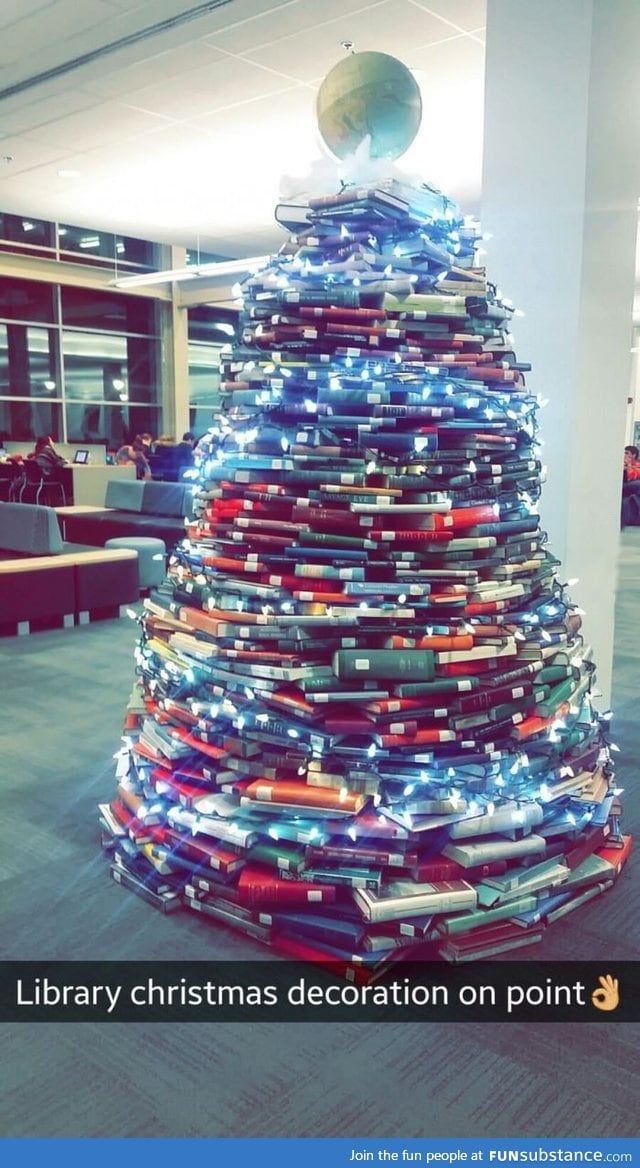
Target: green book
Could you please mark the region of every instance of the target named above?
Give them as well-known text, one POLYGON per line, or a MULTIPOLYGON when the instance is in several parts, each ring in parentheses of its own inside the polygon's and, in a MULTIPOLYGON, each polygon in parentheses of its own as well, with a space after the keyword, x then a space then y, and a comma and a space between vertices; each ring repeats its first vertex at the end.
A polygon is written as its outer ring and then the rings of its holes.
POLYGON ((539 705, 538 711, 542 717, 550 717, 563 703, 571 700, 580 701, 590 684, 590 677, 585 678, 583 682, 576 685, 575 677, 570 677, 553 688, 549 693, 545 701, 539 705))
POLYGON ((466 678, 443 678, 431 681, 419 682, 413 682, 398 684, 393 687, 394 695, 405 698, 443 694, 453 694, 461 692, 469 692, 478 687, 479 681, 477 677, 470 677, 466 678))
POLYGON ((300 874, 305 868, 305 857, 306 853, 304 848, 292 848, 284 846, 280 843, 259 842, 252 847, 248 854, 251 862, 261 863, 269 867, 276 868, 279 872, 294 875, 300 874))
POLYGON ((579 677, 579 670, 569 665, 552 665, 543 667, 537 675, 536 680, 543 684, 551 684, 561 682, 568 678, 579 677))
POLYGON ((344 680, 352 680, 364 678, 382 678, 402 680, 408 679, 425 682, 433 680, 434 674, 435 653, 430 650, 343 649, 336 652, 333 657, 333 670, 337 677, 344 680))
POLYGON ((297 538, 297 543, 302 546, 324 546, 349 549, 364 550, 371 549, 376 545, 369 539, 353 536, 340 536, 330 533, 307 531, 301 531, 297 538))
POLYGON ((537 898, 532 895, 526 895, 491 909, 476 909, 449 917, 444 917, 437 926, 437 930, 442 936, 464 933, 502 919, 511 917, 535 909, 537 904, 537 898))

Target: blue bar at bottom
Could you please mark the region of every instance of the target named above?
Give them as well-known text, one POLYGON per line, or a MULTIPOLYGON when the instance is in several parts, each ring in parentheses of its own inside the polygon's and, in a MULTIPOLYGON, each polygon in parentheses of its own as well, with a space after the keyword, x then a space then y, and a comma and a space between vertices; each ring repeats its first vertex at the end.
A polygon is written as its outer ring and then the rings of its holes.
POLYGON ((59 1162, 70 1168, 76 1163, 84 1168, 89 1155, 92 1168, 140 1166, 142 1156, 156 1156, 160 1168, 167 1157, 197 1155, 199 1164, 214 1166, 223 1163, 229 1168, 334 1168, 358 1168, 362 1165, 418 1165, 422 1168, 439 1168, 443 1165, 482 1165, 486 1168, 498 1168, 502 1164, 531 1164, 553 1166, 560 1164, 625 1164, 633 1168, 640 1168, 640 1138, 433 1138, 426 1137, 403 1140, 398 1138, 256 1139, 212 1138, 196 1139, 0 1139, 0 1151, 9 1165, 23 1164, 40 1168, 50 1162, 59 1162))

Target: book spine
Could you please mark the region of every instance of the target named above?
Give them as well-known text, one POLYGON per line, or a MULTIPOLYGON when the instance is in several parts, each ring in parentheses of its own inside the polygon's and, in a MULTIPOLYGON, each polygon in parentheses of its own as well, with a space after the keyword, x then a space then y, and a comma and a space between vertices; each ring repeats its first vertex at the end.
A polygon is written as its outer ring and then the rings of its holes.
POLYGON ((419 678, 423 681, 431 681, 434 676, 434 653, 429 650, 376 650, 372 651, 358 650, 340 650, 333 656, 333 668, 337 677, 346 680, 358 679, 364 676, 393 679, 419 678))

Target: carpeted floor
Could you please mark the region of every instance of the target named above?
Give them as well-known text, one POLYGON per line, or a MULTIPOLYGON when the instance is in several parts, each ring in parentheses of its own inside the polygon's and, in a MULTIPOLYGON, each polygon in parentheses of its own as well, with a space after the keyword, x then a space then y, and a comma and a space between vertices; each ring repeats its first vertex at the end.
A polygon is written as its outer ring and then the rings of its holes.
MULTIPOLYGON (((21 1024, 2 1027, 5 1084, 0 1105, 0 1137, 399 1136, 636 1136, 640 1062, 637 1028, 619 1025, 373 1024, 118 1024, 21 1024)), ((124 707, 131 687, 135 623, 125 620, 0 640, 0 687, 2 694, 0 857, 0 955, 5 959, 263 959, 268 950, 186 913, 167 918, 113 885, 98 847, 95 803, 110 798, 124 707)), ((625 831, 639 829, 637 700, 640 676, 640 528, 622 533, 617 608, 613 738, 620 747, 618 778, 625 791, 625 831)), ((537 959, 639 957, 640 862, 635 855, 615 890, 562 922, 531 953, 537 959)))

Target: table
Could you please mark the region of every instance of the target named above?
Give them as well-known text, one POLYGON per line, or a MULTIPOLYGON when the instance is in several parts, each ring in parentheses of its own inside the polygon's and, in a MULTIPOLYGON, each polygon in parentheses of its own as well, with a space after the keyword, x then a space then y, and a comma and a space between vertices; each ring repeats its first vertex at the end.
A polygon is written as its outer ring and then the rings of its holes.
POLYGON ((112 479, 136 479, 136 466, 122 466, 96 465, 74 465, 64 468, 63 480, 66 492, 75 505, 104 507, 107 482, 112 479))

